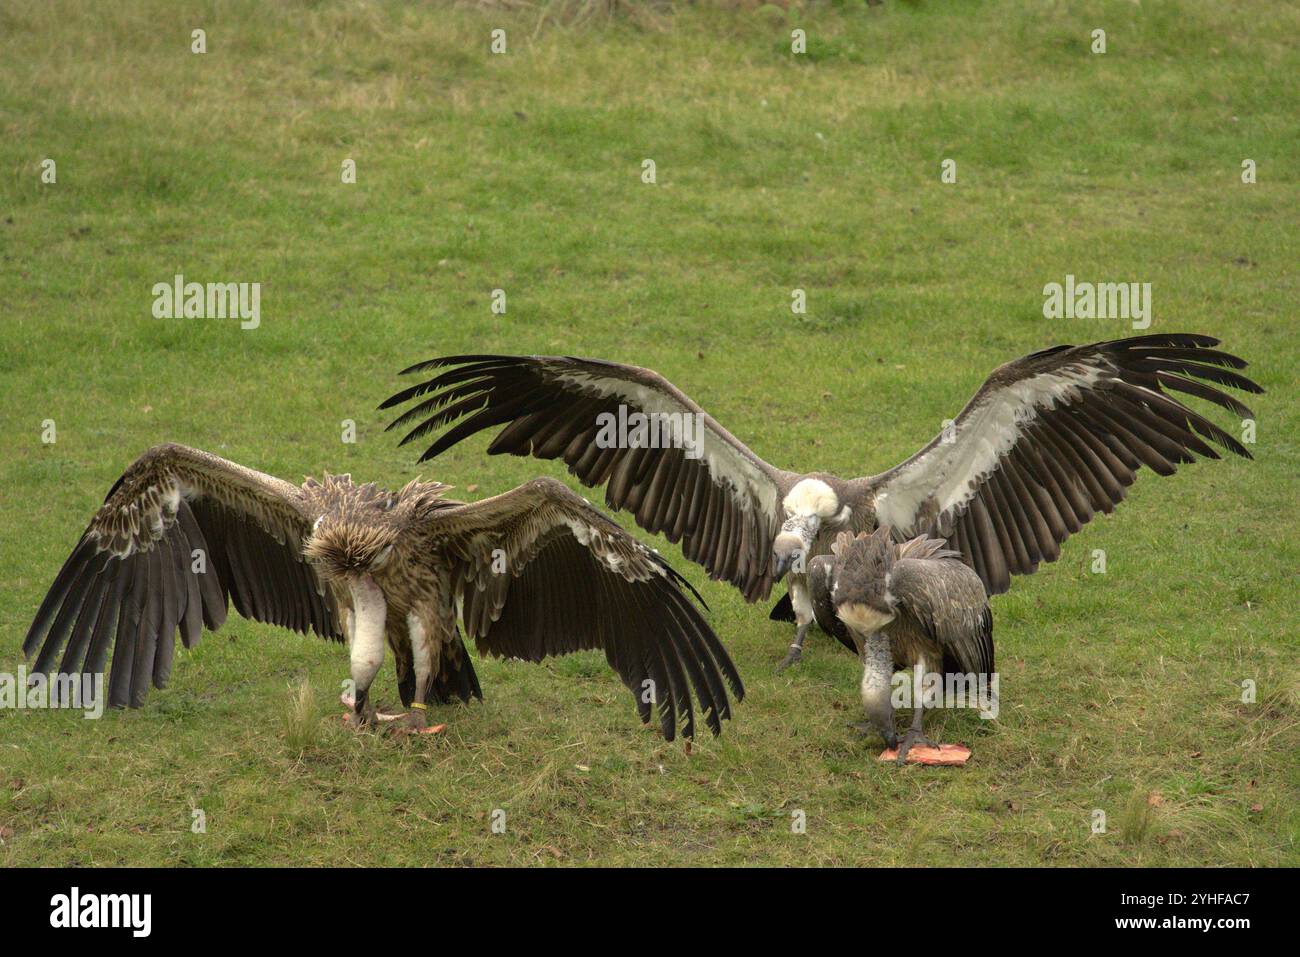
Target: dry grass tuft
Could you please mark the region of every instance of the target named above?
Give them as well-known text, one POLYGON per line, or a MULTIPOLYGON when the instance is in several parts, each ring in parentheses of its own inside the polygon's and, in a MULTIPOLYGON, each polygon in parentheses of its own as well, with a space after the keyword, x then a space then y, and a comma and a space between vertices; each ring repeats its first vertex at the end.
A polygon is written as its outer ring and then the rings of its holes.
POLYGON ((304 678, 295 686, 289 688, 281 711, 283 739, 290 751, 299 755, 315 748, 320 744, 322 713, 309 677, 304 678))

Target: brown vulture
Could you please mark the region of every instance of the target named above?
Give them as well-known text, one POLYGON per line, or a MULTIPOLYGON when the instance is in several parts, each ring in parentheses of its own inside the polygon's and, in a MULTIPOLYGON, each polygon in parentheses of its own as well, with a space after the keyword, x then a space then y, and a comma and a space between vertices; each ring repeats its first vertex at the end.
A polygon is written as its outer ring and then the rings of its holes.
POLYGON ((406 721, 418 728, 430 703, 482 696, 456 620, 483 654, 534 661, 583 649, 600 649, 634 696, 643 722, 655 715, 665 738, 694 733, 693 693, 713 734, 730 715, 727 688, 740 700, 743 684, 726 651, 683 589, 694 591, 667 563, 558 481, 544 477, 471 505, 445 498, 446 484, 413 481, 396 493, 338 475, 298 486, 198 450, 168 443, 147 451, 119 477, 47 593, 25 638, 24 653, 36 655, 36 674, 102 675, 112 654, 109 706, 141 706, 151 683, 162 688, 172 668, 177 631, 187 648, 223 623, 230 602, 247 618, 350 643, 351 673, 356 692, 351 724, 366 727, 375 717, 367 694, 388 646, 394 651, 401 701, 414 709, 406 721))
POLYGON ((608 506, 628 510, 645 530, 662 533, 715 579, 730 582, 750 601, 762 600, 786 571, 791 571, 788 594, 771 616, 797 622, 796 638, 782 666, 797 660, 812 617, 805 564, 828 550, 838 531, 869 531, 888 523, 903 539, 922 534, 944 539, 980 577, 990 595, 1007 591, 1012 574, 1027 574, 1059 556, 1061 544, 1099 512, 1111 512, 1143 465, 1164 476, 1199 456, 1218 458, 1214 445, 1250 459, 1248 451, 1235 437, 1180 400, 1189 395, 1250 419, 1251 410, 1216 385, 1260 394, 1262 388, 1238 372, 1247 362, 1215 348, 1219 340, 1201 334, 1167 333, 1040 350, 995 369, 954 421, 905 462, 873 476, 846 479, 824 472, 793 473, 765 462, 676 387, 654 371, 605 361, 570 357, 466 355, 435 358, 404 370, 433 375, 390 397, 381 408, 412 402, 389 428, 410 426, 403 443, 443 430, 421 456, 423 462, 479 430, 503 426, 487 451, 562 460, 586 486, 605 485, 608 506), (639 413, 638 428, 611 443, 610 421, 629 422, 639 413), (699 435, 691 446, 683 440, 693 428, 699 435))
POLYGON ((898 544, 887 524, 870 533, 840 532, 831 546, 832 554, 813 557, 807 574, 815 616, 820 627, 856 652, 864 667, 860 692, 870 727, 880 733, 888 749, 897 748, 897 764, 904 765, 909 750, 917 744, 939 747, 922 735, 927 675, 962 676, 959 696, 988 708, 996 695, 991 613, 983 583, 958 552, 948 549, 943 541, 920 536, 898 544), (900 669, 912 669, 912 726, 900 741, 895 730, 893 673, 900 669))

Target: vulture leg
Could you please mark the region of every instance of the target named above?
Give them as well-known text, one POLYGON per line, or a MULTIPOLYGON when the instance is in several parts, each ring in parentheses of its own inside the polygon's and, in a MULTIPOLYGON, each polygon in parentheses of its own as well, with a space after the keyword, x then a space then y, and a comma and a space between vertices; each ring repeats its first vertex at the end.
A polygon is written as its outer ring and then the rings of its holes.
POLYGON ((913 746, 919 744, 937 749, 939 746, 925 737, 923 730, 924 698, 923 688, 926 671, 926 662, 924 657, 918 656, 913 666, 913 696, 914 712, 911 726, 899 741, 896 763, 899 767, 905 764, 907 755, 913 746))
POLYGON ((407 625, 412 649, 415 677, 415 694, 409 711, 399 722, 402 727, 417 730, 427 727, 427 703, 429 690, 433 679, 433 663, 434 651, 430 636, 430 631, 423 619, 413 612, 407 615, 407 625))
POLYGON ((806 578, 802 576, 796 577, 792 575, 789 584, 789 596, 795 613, 796 629, 794 641, 789 647, 789 652, 776 668, 779 674, 791 665, 801 661, 802 646, 814 617, 806 578))
POLYGON ((887 749, 897 747, 899 742, 895 729, 894 710, 891 698, 893 667, 893 657, 890 639, 879 631, 859 639, 862 647, 862 658, 864 670, 861 686, 861 697, 868 722, 881 736, 887 749))

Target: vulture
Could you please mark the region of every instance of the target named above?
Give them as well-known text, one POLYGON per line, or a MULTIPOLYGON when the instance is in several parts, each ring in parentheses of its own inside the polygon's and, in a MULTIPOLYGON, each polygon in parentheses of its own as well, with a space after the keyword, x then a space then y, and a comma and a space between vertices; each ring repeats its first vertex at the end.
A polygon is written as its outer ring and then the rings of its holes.
POLYGON ((815 556, 809 563, 808 576, 814 615, 820 627, 857 653, 864 666, 860 693, 868 721, 881 735, 888 749, 897 748, 897 764, 904 765, 908 751, 917 744, 939 747, 923 735, 923 694, 919 691, 927 674, 964 675, 974 686, 987 688, 994 671, 992 618, 982 579, 944 541, 919 536, 902 543, 895 542, 891 527, 883 524, 873 533, 840 531, 831 546, 832 554, 815 556), (892 696, 894 671, 911 668, 915 693, 912 725, 900 741, 896 732, 892 696))
POLYGON ((405 723, 423 727, 428 705, 483 696, 456 620, 483 654, 534 661, 583 649, 598 649, 634 695, 642 721, 650 722, 654 705, 664 738, 694 734, 693 693, 713 734, 730 714, 727 689, 740 701, 744 686, 725 649, 683 589, 699 596, 666 562, 561 483, 543 477, 470 505, 444 497, 450 485, 415 480, 396 493, 340 475, 306 480, 300 487, 200 450, 169 443, 146 451, 117 479, 43 600, 22 646, 26 655, 37 651, 34 673, 102 676, 112 650, 109 706, 142 706, 150 685, 163 688, 173 665, 176 632, 187 648, 224 622, 230 602, 246 618, 349 643, 355 705, 347 720, 358 729, 376 720, 368 693, 388 645, 393 651, 401 700, 412 710, 405 723))
POLYGON ((381 409, 412 402, 388 427, 408 427, 404 444, 443 429, 421 455, 423 462, 480 430, 504 425, 487 451, 562 460, 586 486, 606 485, 607 506, 632 512, 641 528, 662 534, 715 579, 733 584, 750 603, 764 599, 788 570, 788 595, 773 610, 771 618, 796 622, 795 639, 781 668, 797 660, 813 615, 806 574, 808 560, 827 552, 839 531, 869 531, 888 523, 903 539, 923 535, 945 540, 978 575, 990 595, 1007 591, 1012 577, 1059 558, 1061 544, 1099 512, 1112 512, 1143 465, 1164 476, 1198 456, 1219 458, 1214 445, 1248 459, 1251 454, 1232 435, 1180 400, 1190 396, 1251 419, 1251 410, 1216 385, 1258 394, 1264 390, 1239 372, 1247 362, 1216 347, 1220 340, 1201 334, 1167 333, 1043 349, 996 368, 954 420, 913 456, 879 474, 847 479, 825 472, 794 473, 765 462, 673 384, 654 371, 600 360, 551 356, 457 355, 420 362, 404 372, 433 374, 387 399, 381 409), (625 441, 610 442, 610 421, 631 422, 636 414, 659 427, 629 431, 625 441))

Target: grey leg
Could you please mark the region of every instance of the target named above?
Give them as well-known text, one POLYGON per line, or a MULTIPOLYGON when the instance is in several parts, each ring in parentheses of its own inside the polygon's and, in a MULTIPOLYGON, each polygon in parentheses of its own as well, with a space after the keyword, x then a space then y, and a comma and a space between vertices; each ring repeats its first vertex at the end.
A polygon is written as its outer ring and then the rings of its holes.
POLYGON ((412 645, 413 665, 416 679, 414 697, 411 710, 402 720, 403 726, 417 730, 427 726, 427 699, 433 676, 433 647, 424 620, 412 612, 407 617, 408 634, 412 645))
POLYGON ((911 726, 899 743, 896 763, 900 766, 905 764, 907 754, 913 746, 919 744, 937 748, 938 746, 924 735, 923 730, 924 701, 922 691, 925 672, 925 659, 919 659, 914 665, 913 685, 914 711, 911 726))
POLYGON ((814 617, 806 577, 801 575, 797 576, 792 574, 789 581, 789 589, 793 609, 795 613, 797 626, 794 642, 790 645, 787 655, 776 668, 778 674, 793 664, 801 661, 802 646, 814 617))
POLYGON ((786 657, 777 665, 776 672, 780 673, 791 665, 801 661, 802 646, 812 622, 806 622, 797 626, 794 642, 790 646, 786 657))
POLYGON ((893 660, 889 639, 878 632, 864 637, 856 634, 862 648, 863 677, 860 690, 868 727, 880 734, 887 749, 898 745, 898 738, 895 730, 894 711, 891 699, 891 685, 893 670, 893 660))

